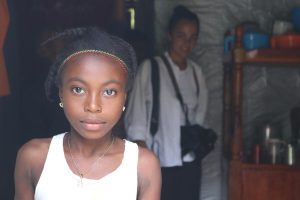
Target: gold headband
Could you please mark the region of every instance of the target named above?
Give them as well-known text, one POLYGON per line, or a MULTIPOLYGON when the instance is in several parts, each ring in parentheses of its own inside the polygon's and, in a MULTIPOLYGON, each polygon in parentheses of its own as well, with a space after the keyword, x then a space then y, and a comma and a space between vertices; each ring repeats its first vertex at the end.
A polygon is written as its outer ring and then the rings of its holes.
POLYGON ((67 62, 72 58, 78 55, 88 53, 100 54, 111 57, 112 58, 116 60, 122 64, 122 68, 127 72, 128 71, 125 62, 118 57, 114 55, 107 52, 102 51, 98 50, 81 50, 83 51, 79 51, 74 53, 70 55, 64 60, 63 61, 58 70, 59 71, 61 70, 62 66, 66 64, 66 62, 67 62))

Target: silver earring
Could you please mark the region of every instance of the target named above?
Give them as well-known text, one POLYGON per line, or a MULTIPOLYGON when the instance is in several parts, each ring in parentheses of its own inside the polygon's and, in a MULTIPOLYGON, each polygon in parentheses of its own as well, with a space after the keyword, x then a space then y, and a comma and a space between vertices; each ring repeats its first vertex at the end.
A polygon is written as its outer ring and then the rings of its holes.
POLYGON ((61 102, 60 101, 59 105, 62 109, 63 107, 63 103, 61 102))
POLYGON ((126 107, 124 105, 122 110, 125 111, 126 107))

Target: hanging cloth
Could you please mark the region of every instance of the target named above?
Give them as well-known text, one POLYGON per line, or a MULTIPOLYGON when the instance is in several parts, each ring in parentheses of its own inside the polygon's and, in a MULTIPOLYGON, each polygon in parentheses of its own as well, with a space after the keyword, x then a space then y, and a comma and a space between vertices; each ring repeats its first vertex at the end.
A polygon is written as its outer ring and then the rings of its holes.
POLYGON ((9 22, 9 12, 7 2, 7 0, 0 0, 0 45, 0 96, 10 95, 10 89, 8 79, 7 71, 5 63, 4 54, 4 46, 5 38, 7 33, 9 22))

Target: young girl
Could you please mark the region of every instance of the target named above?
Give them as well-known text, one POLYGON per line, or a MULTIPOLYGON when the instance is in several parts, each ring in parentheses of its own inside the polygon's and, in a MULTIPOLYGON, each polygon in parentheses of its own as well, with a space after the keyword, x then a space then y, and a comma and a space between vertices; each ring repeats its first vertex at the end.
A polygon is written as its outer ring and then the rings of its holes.
POLYGON ((53 86, 57 86, 59 90, 60 104, 70 124, 70 131, 47 139, 34 139, 22 146, 18 153, 15 171, 15 200, 64 200, 68 199, 89 200, 160 200, 161 179, 159 161, 148 149, 138 148, 136 144, 118 138, 112 133, 112 129, 119 119, 125 107, 126 93, 128 87, 132 81, 136 65, 135 56, 131 46, 119 38, 110 35, 95 28, 88 28, 81 32, 80 36, 69 45, 64 48, 50 69, 46 84, 46 93, 50 97, 53 86))

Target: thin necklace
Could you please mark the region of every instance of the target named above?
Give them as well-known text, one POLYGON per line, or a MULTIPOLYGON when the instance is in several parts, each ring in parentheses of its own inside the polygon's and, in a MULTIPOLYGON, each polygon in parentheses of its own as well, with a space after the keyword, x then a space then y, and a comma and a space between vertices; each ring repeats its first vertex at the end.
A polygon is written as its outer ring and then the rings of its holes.
POLYGON ((70 139, 71 135, 69 134, 67 139, 69 152, 70 152, 71 159, 74 166, 76 170, 78 177, 79 175, 80 180, 78 184, 78 185, 82 187, 83 185, 83 180, 84 176, 87 176, 92 170, 96 163, 97 163, 106 155, 113 145, 115 140, 115 137, 113 137, 112 141, 107 147, 103 154, 99 155, 97 155, 97 158, 93 163, 90 168, 83 173, 78 166, 78 165, 75 160, 71 150, 70 139))

